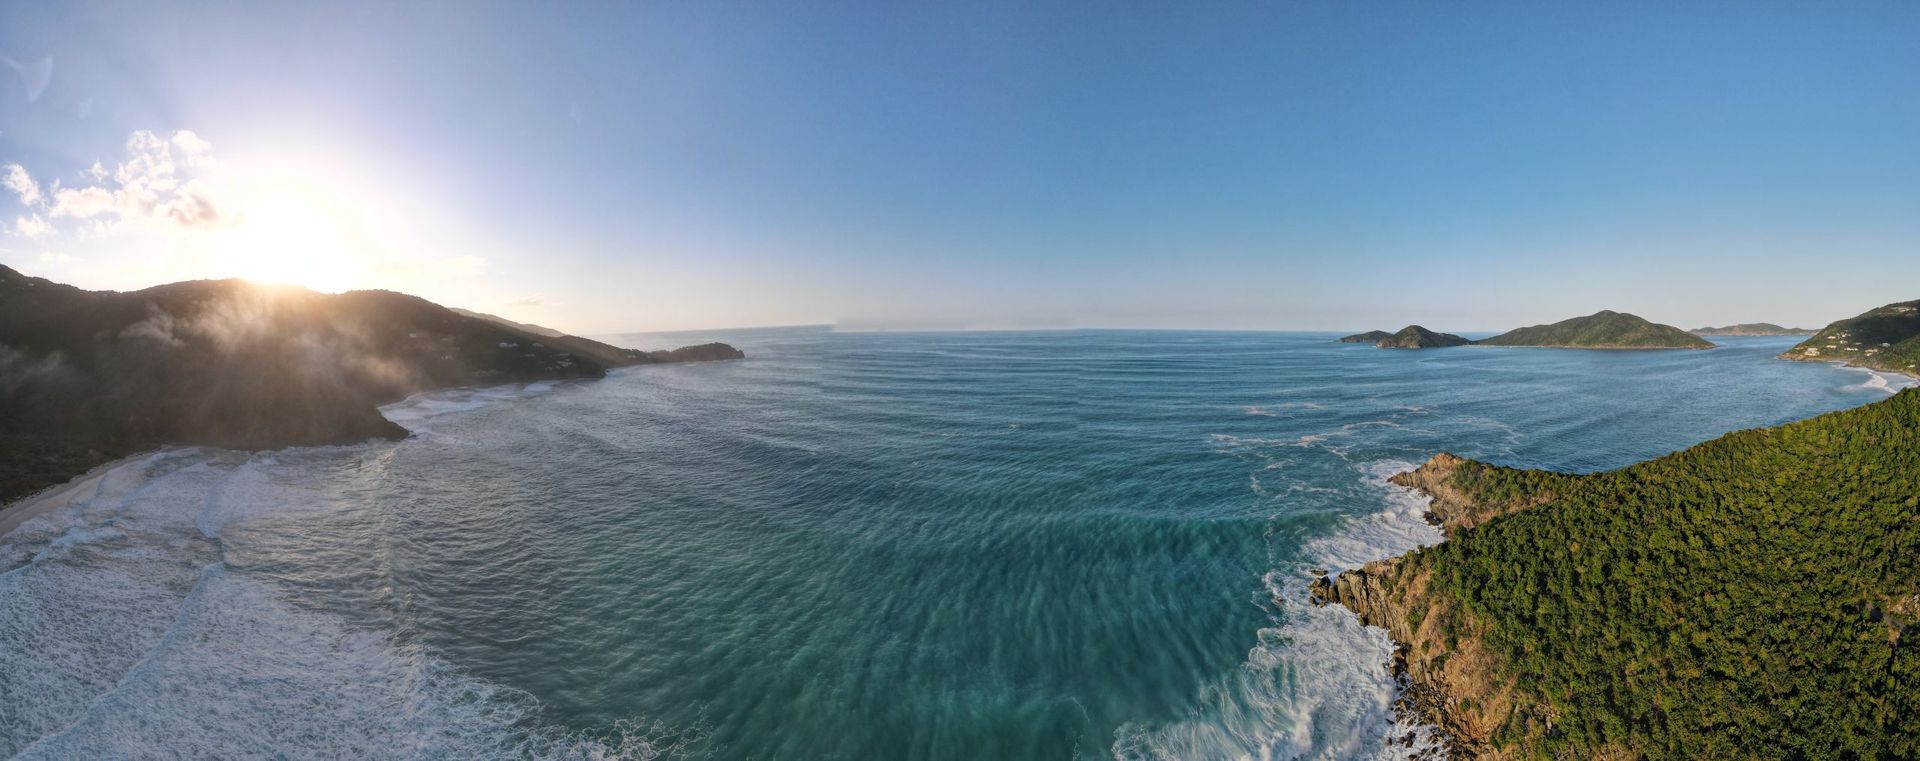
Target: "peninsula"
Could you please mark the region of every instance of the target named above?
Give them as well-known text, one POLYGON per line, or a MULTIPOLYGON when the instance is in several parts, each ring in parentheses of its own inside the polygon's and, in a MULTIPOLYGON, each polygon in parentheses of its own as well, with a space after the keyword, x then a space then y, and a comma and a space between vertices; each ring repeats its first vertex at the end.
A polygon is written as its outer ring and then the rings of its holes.
POLYGON ((1836 321, 1781 355, 1784 359, 1808 361, 1836 361, 1867 368, 1920 376, 1920 300, 1885 305, 1851 318, 1836 321))
POLYGON ((1314 599, 1347 606, 1366 624, 1386 629, 1398 647, 1391 667, 1406 683, 1404 707, 1443 730, 1456 758, 1912 758, 1920 752, 1920 572, 1920 390, 1907 390, 1884 401, 1773 428, 1739 431, 1664 457, 1608 472, 1580 475, 1505 468, 1443 454, 1391 480, 1432 497, 1430 519, 1446 527, 1447 541, 1313 582, 1314 599))
POLYGON ((1394 334, 1385 331, 1377 330, 1367 331, 1367 332, 1350 335, 1342 337, 1336 340, 1345 343, 1376 343, 1382 340, 1392 337, 1394 334))
POLYGON ((610 368, 650 363, 742 358, 742 352, 720 343, 649 353, 567 335, 536 334, 496 319, 469 317, 416 297, 388 291, 356 291, 334 294, 234 280, 185 281, 131 292, 88 291, 0 267, 0 421, 0 502, 8 502, 127 454, 170 444, 198 444, 243 449, 268 449, 405 437, 409 432, 381 416, 378 407, 418 392, 456 387, 604 376, 610 368))

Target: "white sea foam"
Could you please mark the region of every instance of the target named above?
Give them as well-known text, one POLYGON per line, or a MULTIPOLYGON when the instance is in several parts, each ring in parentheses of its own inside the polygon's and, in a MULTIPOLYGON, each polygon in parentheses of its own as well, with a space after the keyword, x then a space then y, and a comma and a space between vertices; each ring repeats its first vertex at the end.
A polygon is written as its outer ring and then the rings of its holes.
POLYGON ((383 406, 379 410, 384 417, 417 433, 432 430, 424 424, 431 420, 444 415, 466 412, 494 405, 516 401, 553 392, 560 384, 551 380, 531 383, 468 389, 458 389, 420 393, 399 402, 383 406))
POLYGON ((218 537, 235 520, 339 507, 318 490, 301 486, 299 475, 322 476, 300 457, 342 450, 310 450, 255 459, 229 451, 173 451, 117 469, 95 489, 20 527, 0 549, 11 565, 0 576, 0 757, 39 759, 166 757, 197 758, 500 758, 651 759, 675 756, 700 735, 634 724, 594 738, 540 724, 538 702, 520 691, 465 675, 434 653, 309 605, 294 607, 273 579, 228 568, 218 537))
MULTIPOLYGON (((1262 629, 1241 670, 1207 687, 1187 720, 1164 726, 1127 725, 1117 731, 1111 754, 1118 760, 1194 758, 1388 760, 1429 757, 1442 751, 1435 729, 1400 718, 1392 707, 1400 690, 1386 668, 1393 646, 1384 631, 1362 626, 1350 612, 1336 606, 1317 607, 1308 603, 1305 567, 1270 571, 1264 578, 1268 602, 1280 612, 1275 626, 1262 629)), ((1337 571, 1441 541, 1442 534, 1424 520, 1428 499, 1385 481, 1389 475, 1414 467, 1404 461, 1374 461, 1359 466, 1365 489, 1378 495, 1387 509, 1351 521, 1339 535, 1314 541, 1305 547, 1306 559, 1315 566, 1337 571)), ((1256 442, 1228 437, 1234 446, 1256 442)), ((1271 441, 1269 445, 1294 446, 1297 442, 1271 441)), ((1268 493, 1255 478, 1258 493, 1268 493)))
POLYGON ((1863 373, 1869 376, 1860 383, 1847 387, 1854 389, 1883 392, 1891 394, 1920 385, 1920 380, 1906 375, 1877 371, 1872 369, 1842 364, 1835 365, 1844 370, 1863 373))

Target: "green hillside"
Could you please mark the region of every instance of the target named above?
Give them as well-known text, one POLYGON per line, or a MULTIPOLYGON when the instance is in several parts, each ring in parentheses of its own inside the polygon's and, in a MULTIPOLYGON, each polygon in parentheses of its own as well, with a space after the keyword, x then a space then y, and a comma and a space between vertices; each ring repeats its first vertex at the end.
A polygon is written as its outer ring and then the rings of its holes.
POLYGON ((1573 318, 1548 325, 1540 325, 1522 328, 1476 342, 1484 345, 1571 348, 1679 348, 1700 349, 1713 348, 1713 344, 1676 327, 1654 323, 1634 315, 1604 310, 1589 316, 1573 318))
POLYGON ((1836 321, 1780 356, 1785 359, 1822 361, 1842 361, 1861 366, 1910 374, 1920 373, 1920 301, 1909 301, 1882 306, 1852 318, 1836 321))
POLYGON ((1414 670, 1452 695, 1455 725, 1485 730, 1474 752, 1497 757, 1796 758, 1920 758, 1920 391, 1909 390, 1879 403, 1770 429, 1737 432, 1677 453, 1612 472, 1575 476, 1464 463, 1451 469, 1438 491, 1457 499, 1517 509, 1387 567, 1385 585, 1422 635, 1413 647, 1414 670), (1458 694, 1462 684, 1484 685, 1480 693, 1458 694))
POLYGON ((1434 332, 1418 325, 1410 325, 1397 332, 1376 342, 1376 346, 1380 348, 1409 349, 1434 348, 1467 345, 1473 341, 1454 334, 1434 332))

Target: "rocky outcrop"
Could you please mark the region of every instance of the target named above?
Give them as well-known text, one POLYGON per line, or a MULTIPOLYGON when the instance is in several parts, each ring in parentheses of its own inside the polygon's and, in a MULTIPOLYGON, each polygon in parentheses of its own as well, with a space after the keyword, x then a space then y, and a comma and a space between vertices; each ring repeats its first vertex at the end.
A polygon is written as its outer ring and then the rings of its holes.
MULTIPOLYGON (((1501 661, 1482 644, 1478 627, 1465 614, 1428 592, 1430 578, 1416 553, 1371 563, 1362 568, 1316 579, 1309 588, 1314 604, 1338 604, 1352 611, 1363 624, 1385 629, 1396 646, 1388 668, 1403 689, 1396 711, 1439 729, 1451 758, 1505 758, 1508 754, 1492 746, 1493 735, 1516 711, 1515 680, 1502 675, 1501 661)), ((1519 720, 1552 722, 1548 716, 1526 716, 1519 720)))
MULTIPOLYGON (((1428 592, 1431 576, 1423 549, 1402 556, 1378 561, 1333 576, 1319 575, 1308 587, 1314 605, 1336 604, 1351 610, 1363 624, 1384 629, 1396 646, 1388 667, 1403 689, 1397 709, 1442 731, 1450 756, 1458 758, 1524 758, 1524 748, 1494 748, 1493 734, 1511 721, 1525 727, 1550 729, 1555 718, 1516 697, 1517 684, 1499 657, 1484 646, 1478 623, 1444 597, 1428 592)), ((1544 501, 1540 496, 1485 505, 1468 496, 1453 480, 1467 470, 1491 467, 1441 452, 1416 469, 1390 477, 1392 483, 1416 490, 1432 498, 1427 518, 1453 536, 1496 516, 1544 501)))
POLYGON ((1375 343, 1392 337, 1394 335, 1385 331, 1374 330, 1361 333, 1345 336, 1338 339, 1339 342, 1348 343, 1375 343))

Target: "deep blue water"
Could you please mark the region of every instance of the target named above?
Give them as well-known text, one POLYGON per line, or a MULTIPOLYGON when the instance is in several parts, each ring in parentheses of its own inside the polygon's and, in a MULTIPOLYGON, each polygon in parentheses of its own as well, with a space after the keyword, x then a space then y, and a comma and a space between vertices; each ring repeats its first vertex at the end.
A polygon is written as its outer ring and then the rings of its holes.
POLYGON ((1324 333, 1128 332, 865 334, 791 329, 624 338, 647 349, 717 338, 746 349, 746 362, 632 368, 602 381, 434 394, 388 410, 419 434, 408 441, 258 454, 175 449, 126 465, 5 539, 0 566, 0 758, 141 757, 158 748, 188 756, 473 758, 485 757, 797 759, 1392 758, 1411 727, 1393 725, 1384 636, 1303 601, 1308 570, 1344 568, 1438 540, 1417 499, 1383 480, 1441 450, 1523 467, 1588 470, 1615 468, 1745 427, 1772 424, 1885 398, 1884 380, 1860 371, 1770 359, 1793 339, 1728 339, 1715 351, 1574 351, 1475 347, 1402 353, 1334 342, 1324 333))

